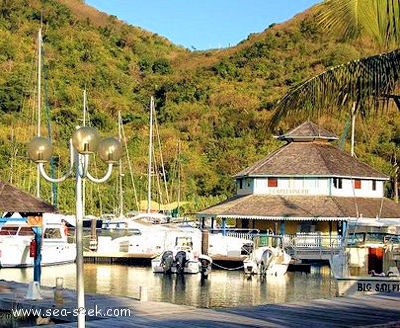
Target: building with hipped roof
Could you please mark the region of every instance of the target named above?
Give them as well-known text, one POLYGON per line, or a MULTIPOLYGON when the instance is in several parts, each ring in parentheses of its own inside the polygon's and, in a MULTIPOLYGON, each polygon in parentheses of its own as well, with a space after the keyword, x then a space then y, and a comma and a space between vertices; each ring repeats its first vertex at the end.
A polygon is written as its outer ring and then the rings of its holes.
POLYGON ((342 243, 344 238, 349 232, 348 227, 374 226, 378 227, 389 226, 396 228, 400 223, 400 205, 389 199, 384 197, 384 184, 389 181, 388 177, 342 150, 332 143, 338 139, 336 135, 308 121, 287 133, 275 137, 287 143, 259 161, 238 173, 234 177, 237 188, 237 194, 228 200, 197 213, 203 227, 208 219, 213 227, 215 220, 220 220, 224 223, 228 219, 234 219, 237 228, 257 229, 262 232, 272 231, 277 234, 291 238, 292 244, 309 241, 311 236, 318 236, 321 241, 321 236, 328 238, 331 245, 333 240, 338 244, 342 243))

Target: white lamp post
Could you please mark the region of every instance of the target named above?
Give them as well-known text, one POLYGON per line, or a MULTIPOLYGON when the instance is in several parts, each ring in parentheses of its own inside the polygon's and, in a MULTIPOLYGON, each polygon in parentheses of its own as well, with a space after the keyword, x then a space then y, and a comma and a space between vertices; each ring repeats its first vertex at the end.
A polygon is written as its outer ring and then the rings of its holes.
POLYGON ((93 128, 84 126, 77 129, 73 134, 70 143, 70 164, 68 172, 60 178, 55 179, 47 175, 44 168, 44 164, 49 161, 52 155, 53 148, 49 140, 44 137, 35 137, 28 145, 28 156, 38 165, 40 173, 47 181, 57 183, 64 181, 73 174, 73 169, 75 165, 76 190, 76 273, 77 305, 79 310, 78 317, 78 327, 81 328, 85 327, 85 312, 84 289, 83 262, 83 208, 82 179, 88 178, 91 182, 100 183, 104 182, 111 176, 113 164, 117 163, 122 155, 122 147, 118 139, 112 137, 99 140, 98 132, 93 128), (97 151, 100 157, 108 166, 107 171, 103 178, 96 178, 91 175, 88 170, 89 162, 89 155, 97 151))

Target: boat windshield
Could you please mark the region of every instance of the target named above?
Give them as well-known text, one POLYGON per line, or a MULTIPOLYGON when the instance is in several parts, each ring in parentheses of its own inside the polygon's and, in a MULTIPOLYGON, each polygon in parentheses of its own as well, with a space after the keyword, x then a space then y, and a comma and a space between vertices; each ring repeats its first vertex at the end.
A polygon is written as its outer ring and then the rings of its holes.
POLYGON ((56 228, 46 228, 44 232, 44 236, 42 236, 46 239, 58 239, 62 238, 60 229, 56 228))
POLYGON ((19 227, 15 227, 3 226, 0 231, 0 235, 16 235, 18 231, 19 227))
POLYGON ((34 233, 31 227, 21 227, 18 233, 18 235, 23 236, 34 236, 34 233))

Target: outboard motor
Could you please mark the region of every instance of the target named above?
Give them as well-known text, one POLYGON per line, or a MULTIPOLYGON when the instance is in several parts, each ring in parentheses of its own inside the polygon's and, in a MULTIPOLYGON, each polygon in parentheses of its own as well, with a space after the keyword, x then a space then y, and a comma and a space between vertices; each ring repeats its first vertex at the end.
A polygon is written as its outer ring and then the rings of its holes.
POLYGON ((201 277, 203 279, 207 279, 208 275, 211 271, 212 260, 211 257, 202 254, 202 255, 199 256, 199 261, 201 277))
POLYGON ((171 269, 173 264, 174 259, 173 258, 173 252, 171 251, 166 251, 162 254, 161 263, 160 262, 162 268, 163 266, 164 273, 171 273, 171 269))
POLYGON ((175 260, 177 272, 178 274, 182 274, 184 272, 184 268, 186 263, 186 252, 184 251, 178 251, 176 255, 175 256, 175 260))

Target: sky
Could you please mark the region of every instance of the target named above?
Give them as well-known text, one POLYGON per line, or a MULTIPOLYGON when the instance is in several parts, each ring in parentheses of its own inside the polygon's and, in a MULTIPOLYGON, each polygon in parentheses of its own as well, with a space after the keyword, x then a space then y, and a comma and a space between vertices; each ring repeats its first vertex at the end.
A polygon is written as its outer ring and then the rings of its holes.
POLYGON ((236 45, 241 41, 247 39, 249 34, 262 32, 270 25, 274 23, 282 23, 323 0, 85 0, 86 4, 114 16, 131 25, 136 26, 169 39, 173 43, 191 50, 203 50, 230 47, 236 45))

